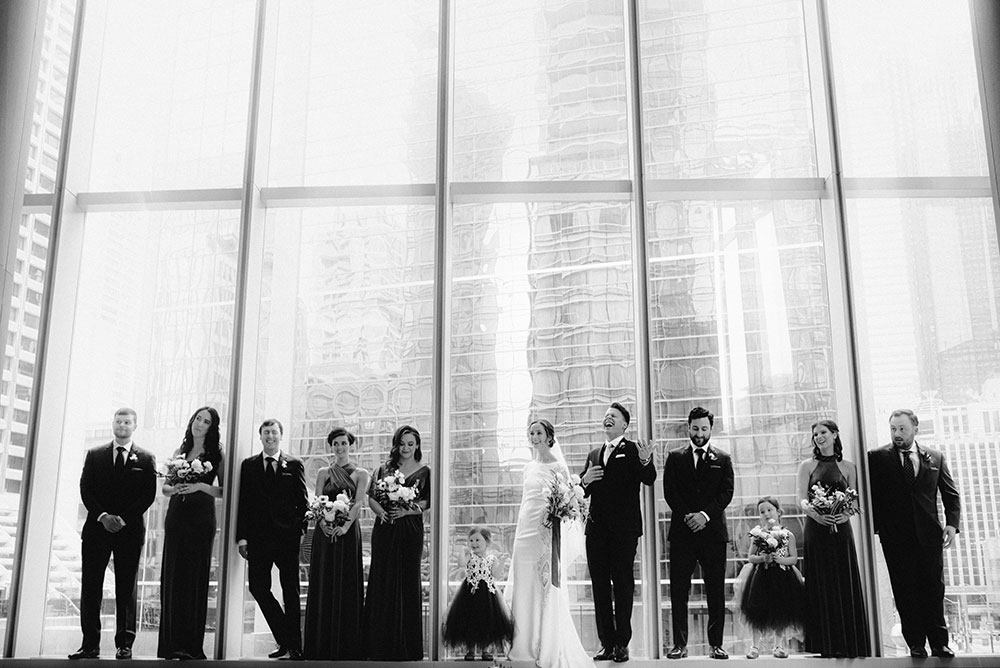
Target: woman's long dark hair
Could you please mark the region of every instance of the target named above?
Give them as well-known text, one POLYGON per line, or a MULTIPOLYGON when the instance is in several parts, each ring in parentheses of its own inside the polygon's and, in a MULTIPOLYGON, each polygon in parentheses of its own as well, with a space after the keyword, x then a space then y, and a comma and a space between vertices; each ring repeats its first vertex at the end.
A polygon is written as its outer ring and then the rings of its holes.
MULTIPOLYGON (((839 427, 833 420, 825 419, 817 422, 812 425, 810 431, 812 434, 816 427, 821 425, 825 427, 835 435, 834 448, 834 454, 837 462, 842 461, 843 457, 843 448, 840 437, 839 427)), ((813 458, 818 460, 822 455, 818 446, 813 443, 813 458)))
POLYGON ((397 429, 392 438, 392 444, 387 464, 388 470, 397 470, 399 465, 400 457, 399 453, 402 437, 408 433, 414 434, 416 443, 416 449, 414 453, 414 457, 415 461, 420 462, 422 458, 421 443, 421 439, 418 429, 408 425, 403 425, 397 429))
POLYGON ((220 417, 216 409, 209 406, 204 406, 195 410, 188 422, 183 441, 180 450, 181 454, 186 456, 194 448, 194 439, 191 427, 198 414, 202 411, 208 411, 211 417, 211 424, 204 438, 204 459, 217 465, 221 460, 222 456, 220 442, 220 417))

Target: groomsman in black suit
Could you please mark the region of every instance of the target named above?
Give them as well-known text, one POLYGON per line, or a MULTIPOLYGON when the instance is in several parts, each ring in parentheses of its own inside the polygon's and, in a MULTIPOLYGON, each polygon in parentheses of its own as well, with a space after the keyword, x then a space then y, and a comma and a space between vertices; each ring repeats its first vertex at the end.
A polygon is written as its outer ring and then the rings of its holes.
POLYGON ((671 521, 668 533, 670 546, 669 567, 672 626, 675 646, 666 654, 668 659, 679 659, 687 656, 688 625, 687 607, 691 580, 696 564, 701 564, 708 606, 708 636, 711 659, 728 659, 728 653, 722 648, 725 613, 724 589, 728 535, 725 512, 734 494, 734 473, 730 455, 709 444, 715 415, 700 406, 690 410, 688 418, 688 435, 692 445, 671 450, 665 462, 663 484, 665 499, 671 510, 671 521))
POLYGON ((631 419, 629 413, 620 403, 611 403, 602 420, 606 442, 589 453, 581 479, 586 494, 591 499, 586 529, 586 549, 595 606, 595 619, 602 648, 594 658, 600 660, 629 661, 628 645, 632 635, 631 618, 635 585, 633 571, 638 539, 643 534, 639 494, 640 484, 652 485, 656 478, 652 447, 623 437, 631 419))
POLYGON ((249 590, 256 601, 277 643, 277 648, 269 654, 270 658, 300 660, 302 655, 299 567, 299 546, 305 523, 307 497, 302 460, 279 450, 284 428, 277 419, 267 419, 258 428, 264 452, 245 459, 241 466, 236 537, 239 553, 248 563, 249 590), (271 591, 271 566, 278 567, 284 610, 271 591))
POLYGON ((137 578, 139 560, 145 537, 144 514, 156 497, 156 472, 154 455, 132 443, 132 437, 137 425, 137 414, 130 408, 121 408, 115 414, 112 423, 114 439, 111 443, 93 448, 87 451, 80 481, 81 496, 88 513, 82 531, 82 577, 80 616, 83 639, 80 649, 69 655, 69 659, 98 658, 101 626, 100 620, 105 572, 112 554, 114 558, 116 613, 116 659, 131 659, 136 630, 137 578))
POLYGON ((934 657, 949 658, 955 654, 948 646, 948 632, 944 616, 943 550, 952 545, 958 532, 961 511, 960 497, 942 452, 916 443, 919 420, 908 408, 892 411, 889 421, 892 443, 870 451, 868 457, 874 528, 880 538, 904 638, 913 658, 927 657, 926 640, 934 657), (938 493, 944 509, 945 527, 941 525, 937 509, 938 493))

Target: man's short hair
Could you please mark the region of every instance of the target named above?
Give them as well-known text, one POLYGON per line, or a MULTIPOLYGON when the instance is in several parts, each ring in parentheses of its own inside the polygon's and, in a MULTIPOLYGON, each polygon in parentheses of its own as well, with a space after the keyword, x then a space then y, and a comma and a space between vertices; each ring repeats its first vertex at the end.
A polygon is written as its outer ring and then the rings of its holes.
POLYGON ((692 409, 689 413, 687 423, 690 425, 693 421, 704 418, 709 419, 710 427, 714 427, 714 414, 702 407, 699 406, 692 409))
POLYGON ((117 410, 114 415, 116 417, 119 415, 128 415, 132 417, 133 421, 137 421, 137 414, 135 410, 129 407, 122 407, 117 410))
POLYGON ((919 425, 919 419, 913 411, 909 409, 895 409, 891 414, 889 419, 890 421, 894 418, 904 416, 908 418, 913 426, 916 427, 919 425))
POLYGON ((258 432, 260 434, 262 434, 263 428, 271 426, 277 426, 279 429, 279 433, 283 435, 283 426, 279 420, 273 418, 269 418, 264 420, 259 427, 258 432))
POLYGON ((621 413, 625 421, 627 427, 630 422, 630 414, 628 410, 621 404, 617 402, 610 403, 610 408, 617 410, 621 413))

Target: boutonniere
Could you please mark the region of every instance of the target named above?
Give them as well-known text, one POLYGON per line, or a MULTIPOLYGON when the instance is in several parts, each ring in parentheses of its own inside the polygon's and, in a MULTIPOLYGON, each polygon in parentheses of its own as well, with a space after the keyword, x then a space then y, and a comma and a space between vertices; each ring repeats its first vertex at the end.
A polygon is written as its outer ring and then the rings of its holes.
POLYGON ((707 454, 707 458, 711 461, 715 461, 717 460, 717 456, 715 455, 714 451, 710 450, 708 450, 707 454))
POLYGON ((129 459, 129 460, 133 462, 137 461, 137 456, 134 452, 130 454, 129 459))
POLYGON ((931 454, 925 451, 920 451, 919 453, 921 458, 928 464, 930 464, 932 460, 930 455, 931 454))
POLYGON ((287 468, 287 461, 281 458, 280 462, 280 466, 282 470, 286 470, 287 468))

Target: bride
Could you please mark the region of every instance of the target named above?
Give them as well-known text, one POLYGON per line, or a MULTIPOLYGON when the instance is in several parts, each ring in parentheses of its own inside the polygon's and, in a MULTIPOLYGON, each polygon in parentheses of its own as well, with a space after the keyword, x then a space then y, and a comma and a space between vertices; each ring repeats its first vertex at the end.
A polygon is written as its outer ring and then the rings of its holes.
MULTIPOLYGON (((528 436, 535 453, 533 460, 525 466, 522 497, 511 560, 510 577, 505 593, 515 624, 514 638, 509 658, 518 661, 532 661, 542 668, 576 668, 595 665, 581 644, 571 617, 565 575, 561 587, 552 584, 552 532, 542 525, 546 515, 550 486, 557 476, 568 481, 570 473, 560 447, 556 441, 552 424, 543 419, 534 421, 529 425, 528 436)), ((580 521, 563 521, 560 571, 565 574, 573 559, 582 553, 583 531, 580 521)))

